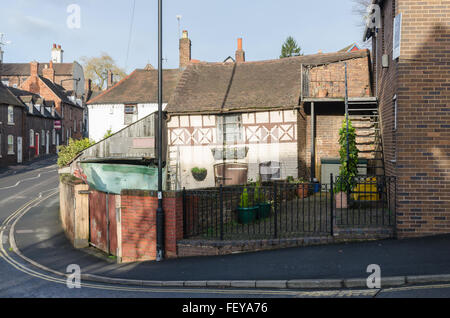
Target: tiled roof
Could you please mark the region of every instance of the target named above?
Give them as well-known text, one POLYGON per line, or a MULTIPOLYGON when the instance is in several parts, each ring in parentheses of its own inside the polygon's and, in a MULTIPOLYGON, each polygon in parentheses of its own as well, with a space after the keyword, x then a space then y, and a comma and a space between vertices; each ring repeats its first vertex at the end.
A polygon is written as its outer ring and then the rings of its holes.
POLYGON ((301 90, 301 65, 319 65, 333 63, 350 59, 365 57, 370 53, 366 50, 349 53, 343 52, 310 55, 257 62, 233 63, 209 63, 191 64, 186 68, 174 93, 166 108, 167 113, 219 113, 229 111, 235 111, 282 108, 290 108, 299 105, 301 90))
MULTIPOLYGON (((30 63, 4 63, 0 65, 0 73, 4 76, 30 76, 30 63)), ((55 75, 59 76, 66 75, 73 75, 74 63, 53 63, 53 68, 55 71, 55 75)), ((39 68, 38 70, 40 76, 44 68, 49 67, 49 63, 39 63, 39 68)))
MULTIPOLYGON (((88 104, 111 104, 158 103, 158 71, 153 69, 137 69, 128 76, 106 91, 94 98, 91 98, 88 104)), ((174 91, 178 82, 181 72, 177 69, 168 69, 163 71, 163 102, 167 102, 174 91)))
POLYGON ((14 106, 20 106, 24 107, 24 105, 9 89, 9 88, 0 83, 0 104, 4 104, 14 106))
POLYGON ((41 80, 60 98, 64 103, 69 104, 80 107, 78 104, 70 100, 68 96, 69 92, 70 91, 66 91, 63 87, 59 85, 54 83, 48 79, 41 76, 39 76, 40 80, 41 80))

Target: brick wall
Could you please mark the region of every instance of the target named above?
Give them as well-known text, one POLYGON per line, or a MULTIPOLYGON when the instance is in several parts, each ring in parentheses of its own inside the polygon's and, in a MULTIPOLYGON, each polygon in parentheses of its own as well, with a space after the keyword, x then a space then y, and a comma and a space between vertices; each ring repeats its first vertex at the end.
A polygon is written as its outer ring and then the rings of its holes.
MULTIPOLYGON (((156 260, 156 211, 158 203, 157 194, 155 191, 125 190, 121 192, 121 214, 122 262, 152 260, 156 260)), ((169 192, 165 192, 164 204, 163 208, 165 213, 165 241, 166 257, 170 258, 177 256, 176 241, 183 237, 182 203, 181 193, 169 192)))
POLYGON ((450 232, 450 114, 449 110, 450 92, 449 66, 450 54, 450 28, 449 24, 450 12, 450 1, 442 0, 414 1, 406 0, 385 0, 382 6, 384 26, 377 39, 377 60, 378 86, 382 124, 386 169, 387 175, 396 175, 398 179, 397 202, 398 206, 397 227, 399 237, 421 236, 450 232), (393 17, 402 12, 402 37, 400 58, 396 61, 392 60, 393 17), (394 122, 394 105, 393 98, 396 93, 398 103, 397 130, 393 132, 394 122), (382 54, 389 54, 389 69, 382 69, 380 63, 382 54))
MULTIPOLYGON (((310 70, 309 96, 316 97, 341 98, 345 96, 345 66, 343 62, 314 67, 310 70)), ((369 73, 369 57, 353 59, 346 61, 347 65, 348 87, 348 93, 349 97, 360 97, 371 96, 371 85, 369 73)))

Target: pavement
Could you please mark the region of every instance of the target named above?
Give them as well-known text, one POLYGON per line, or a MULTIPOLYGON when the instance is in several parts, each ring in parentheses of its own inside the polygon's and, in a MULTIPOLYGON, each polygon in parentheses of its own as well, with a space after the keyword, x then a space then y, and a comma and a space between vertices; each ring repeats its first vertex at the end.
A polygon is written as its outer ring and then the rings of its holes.
POLYGON ((442 282, 450 282, 450 235, 400 240, 387 240, 294 248, 219 256, 168 259, 161 262, 143 262, 120 264, 93 248, 74 249, 66 238, 62 230, 59 218, 59 196, 56 194, 39 205, 32 208, 18 220, 13 230, 18 253, 44 269, 48 269, 64 274, 69 264, 79 264, 83 275, 82 279, 100 282, 132 285, 194 287, 290 288, 366 288, 366 279, 372 273, 366 273, 369 264, 379 264, 381 271, 381 281, 383 287, 442 282))

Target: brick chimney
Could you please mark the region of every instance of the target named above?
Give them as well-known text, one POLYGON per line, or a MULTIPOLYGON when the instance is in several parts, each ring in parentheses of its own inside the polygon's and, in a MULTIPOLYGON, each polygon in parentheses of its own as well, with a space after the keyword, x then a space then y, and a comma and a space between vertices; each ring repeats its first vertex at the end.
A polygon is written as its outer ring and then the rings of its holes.
POLYGON ((39 63, 35 61, 34 61, 30 63, 30 76, 33 77, 37 77, 38 75, 38 73, 39 63))
POLYGON ((107 73, 107 89, 108 89, 114 85, 114 75, 111 70, 108 70, 107 73))
POLYGON ((242 38, 238 38, 238 47, 235 55, 235 59, 236 63, 241 63, 245 62, 245 52, 243 50, 242 42, 242 38))
POLYGON ((86 79, 85 82, 85 93, 87 93, 91 91, 92 89, 92 80, 90 79, 86 79))
POLYGON ((191 60, 191 42, 189 38, 188 37, 188 31, 184 30, 183 31, 182 38, 180 39, 179 44, 179 55, 180 61, 179 65, 180 69, 185 69, 189 64, 191 60))
POLYGON ((55 71, 53 67, 53 61, 50 61, 49 66, 45 65, 45 67, 42 72, 43 77, 51 81, 52 82, 54 82, 55 78, 55 71))

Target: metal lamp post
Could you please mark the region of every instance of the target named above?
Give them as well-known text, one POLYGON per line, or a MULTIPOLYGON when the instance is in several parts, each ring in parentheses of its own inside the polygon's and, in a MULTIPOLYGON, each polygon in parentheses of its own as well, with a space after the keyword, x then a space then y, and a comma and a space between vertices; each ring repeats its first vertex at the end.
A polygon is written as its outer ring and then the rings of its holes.
POLYGON ((162 0, 158 0, 158 135, 157 143, 158 145, 158 205, 156 213, 157 240, 156 245, 156 261, 161 261, 164 257, 164 214, 163 205, 162 182, 162 104, 163 98, 162 91, 162 75, 163 77, 162 67, 162 0))

